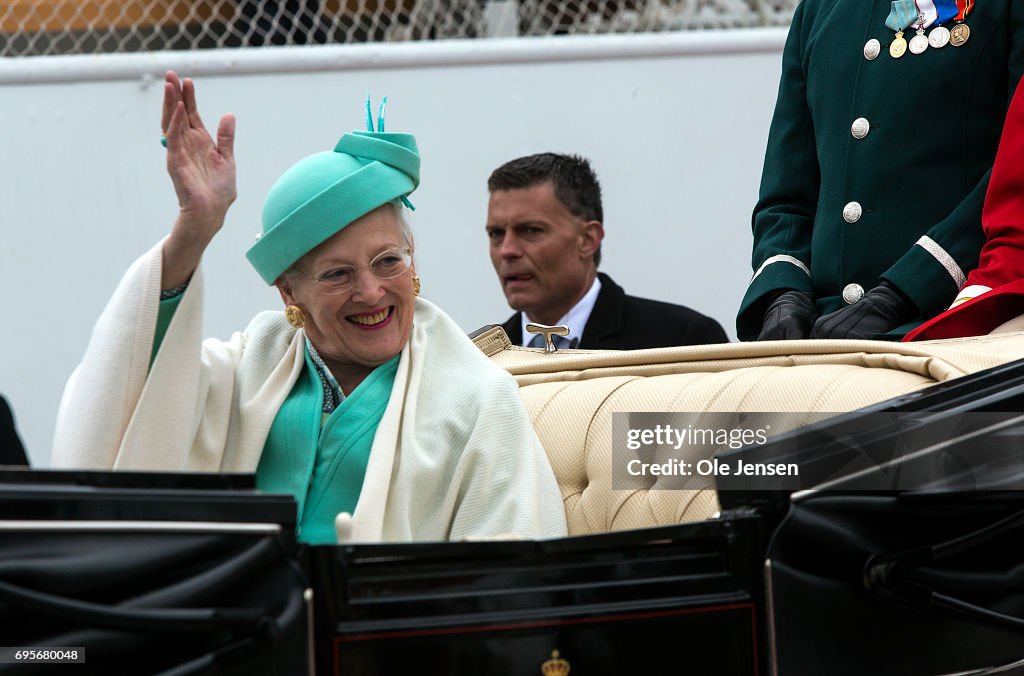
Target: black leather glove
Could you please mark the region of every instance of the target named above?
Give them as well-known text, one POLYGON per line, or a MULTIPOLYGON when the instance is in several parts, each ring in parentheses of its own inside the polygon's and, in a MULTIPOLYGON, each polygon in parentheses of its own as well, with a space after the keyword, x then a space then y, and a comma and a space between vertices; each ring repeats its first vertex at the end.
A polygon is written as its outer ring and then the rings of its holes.
POLYGON ((803 292, 791 290, 782 293, 769 305, 765 313, 762 329, 756 340, 778 340, 801 339, 807 338, 817 315, 816 309, 811 296, 803 292))
POLYGON ((883 333, 911 320, 916 316, 917 310, 913 303, 893 285, 883 280, 878 286, 870 290, 858 301, 844 308, 819 318, 814 324, 811 334, 811 338, 854 339, 868 339, 876 334, 883 333))

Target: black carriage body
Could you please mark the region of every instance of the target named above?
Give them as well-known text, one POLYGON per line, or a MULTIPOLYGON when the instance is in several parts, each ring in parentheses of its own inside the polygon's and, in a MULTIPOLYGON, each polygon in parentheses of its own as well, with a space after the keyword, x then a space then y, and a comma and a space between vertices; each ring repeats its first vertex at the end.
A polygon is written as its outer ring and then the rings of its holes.
POLYGON ((802 477, 825 488, 795 493, 784 487, 719 484, 722 517, 697 523, 541 541, 390 544, 297 548, 293 540, 294 507, 289 498, 253 493, 250 479, 96 474, 73 475, 29 471, 0 475, 0 583, 6 585, 0 613, 9 643, 49 646, 79 636, 89 658, 75 673, 129 673, 304 674, 314 663, 318 674, 538 674, 556 650, 576 674, 870 674, 874 676, 955 673, 1024 660, 1024 439, 1024 426, 1014 419, 1024 408, 1024 365, 1016 363, 956 380, 778 437, 762 447, 719 455, 725 463, 743 457, 800 463, 802 477), (196 625, 127 627, 16 597, 10 586, 113 609, 220 609, 217 631, 196 632, 196 625), (226 523, 219 535, 198 529, 139 532, 138 522, 226 523), (110 522, 100 530, 75 528, 74 521, 110 522), (278 532, 255 533, 247 526, 277 523, 278 532), (199 572, 213 569, 224 574, 215 585, 199 572), (877 415, 910 415, 906 426, 877 415), (309 586, 313 603, 304 606, 303 591, 309 586), (931 440, 915 449, 910 438, 931 440), (934 444, 936 430, 949 438, 934 444))

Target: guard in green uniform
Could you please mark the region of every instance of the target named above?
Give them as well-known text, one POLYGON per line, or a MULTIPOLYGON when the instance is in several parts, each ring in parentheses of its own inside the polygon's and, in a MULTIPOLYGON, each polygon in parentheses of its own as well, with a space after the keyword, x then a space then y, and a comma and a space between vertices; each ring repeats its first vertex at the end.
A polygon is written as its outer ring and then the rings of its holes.
POLYGON ((753 216, 753 275, 737 317, 739 339, 866 338, 887 334, 896 338, 947 307, 977 262, 984 239, 979 218, 1007 105, 1024 68, 1024 3, 1004 0, 804 0, 797 6, 783 55, 781 83, 767 148, 759 197, 753 216))

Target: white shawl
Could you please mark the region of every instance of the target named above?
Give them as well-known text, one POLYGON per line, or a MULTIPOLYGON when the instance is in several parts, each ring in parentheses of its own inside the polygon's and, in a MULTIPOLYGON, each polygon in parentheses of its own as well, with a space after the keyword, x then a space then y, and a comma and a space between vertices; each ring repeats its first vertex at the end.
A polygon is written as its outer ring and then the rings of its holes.
MULTIPOLYGON (((95 469, 209 472, 255 472, 274 417, 304 367, 303 333, 287 325, 281 312, 264 312, 228 341, 202 340, 203 286, 201 270, 197 270, 177 309, 150 369, 150 359, 159 304, 162 252, 161 243, 142 256, 128 270, 97 323, 83 360, 67 384, 58 415, 53 452, 54 466, 95 469)), ((528 538, 561 536, 566 532, 561 495, 512 377, 489 361, 445 314, 429 302, 417 298, 412 335, 401 356, 391 396, 373 442, 361 495, 349 525, 352 541, 444 540, 512 534, 528 538)))

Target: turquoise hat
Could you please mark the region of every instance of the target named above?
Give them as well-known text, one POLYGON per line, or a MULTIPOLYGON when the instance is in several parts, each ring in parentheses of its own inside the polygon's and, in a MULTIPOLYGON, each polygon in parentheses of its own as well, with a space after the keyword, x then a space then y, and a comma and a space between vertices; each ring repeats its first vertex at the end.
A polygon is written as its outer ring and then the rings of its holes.
POLYGON ((399 199, 408 204, 406 198, 419 184, 420 158, 415 138, 411 134, 383 132, 383 113, 378 120, 378 131, 373 131, 368 102, 368 130, 345 133, 331 152, 320 152, 302 159, 285 172, 272 187, 265 201, 262 214, 263 232, 245 255, 264 280, 270 285, 298 259, 360 217, 389 202, 399 199))

